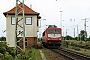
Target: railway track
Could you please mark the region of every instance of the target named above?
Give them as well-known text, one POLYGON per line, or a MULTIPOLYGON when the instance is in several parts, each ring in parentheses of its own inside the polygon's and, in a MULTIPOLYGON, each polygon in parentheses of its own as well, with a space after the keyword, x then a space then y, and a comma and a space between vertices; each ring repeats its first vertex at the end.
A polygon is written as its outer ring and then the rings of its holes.
POLYGON ((57 49, 50 49, 55 52, 68 58, 71 60, 90 60, 90 57, 79 53, 68 50, 61 48, 57 49))

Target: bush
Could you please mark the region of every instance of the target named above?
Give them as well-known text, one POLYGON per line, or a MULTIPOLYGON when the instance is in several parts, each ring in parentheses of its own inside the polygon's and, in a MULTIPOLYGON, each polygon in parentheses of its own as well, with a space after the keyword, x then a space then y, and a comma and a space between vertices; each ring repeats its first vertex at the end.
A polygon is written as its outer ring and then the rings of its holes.
POLYGON ((4 59, 9 60, 13 60, 13 59, 12 55, 8 54, 10 55, 6 54, 5 55, 4 59))
POLYGON ((14 48, 8 47, 6 43, 7 42, 0 42, 0 59, 2 60, 6 60, 4 59, 9 60, 13 60, 13 59, 15 56, 15 52, 14 48))
POLYGON ((23 51, 17 48, 18 49, 10 47, 9 47, 5 44, 7 43, 2 43, 4 42, 0 43, 0 60, 24 60, 22 59, 26 60, 30 60, 33 59, 34 60, 39 59, 37 60, 42 60, 40 56, 39 51, 31 47, 27 48, 26 53, 25 51, 25 55, 23 51))

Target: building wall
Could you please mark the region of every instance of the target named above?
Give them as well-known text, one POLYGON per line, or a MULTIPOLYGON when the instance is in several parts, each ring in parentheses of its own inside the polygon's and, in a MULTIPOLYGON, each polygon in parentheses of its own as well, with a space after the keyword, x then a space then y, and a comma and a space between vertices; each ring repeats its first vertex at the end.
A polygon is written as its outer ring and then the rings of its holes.
MULTIPOLYGON (((25 40, 25 45, 26 47, 35 46, 37 45, 37 37, 26 37, 25 40)), ((22 49, 23 47, 23 42, 24 41, 20 40, 19 45, 22 49)), ((20 38, 19 36, 18 40, 20 38)), ((18 45, 18 44, 17 43, 17 45, 18 45)))
POLYGON ((36 45, 37 39, 37 37, 26 37, 28 45, 27 43, 27 46, 32 45, 36 45))
MULTIPOLYGON (((7 15, 6 18, 6 40, 8 44, 9 47, 15 47, 15 25, 12 25, 11 22, 11 17, 14 17, 14 15, 7 15)), ((32 17, 32 25, 25 25, 25 34, 26 32, 25 37, 37 37, 37 31, 39 30, 37 26, 37 15, 32 15, 28 16, 30 15, 25 15, 25 17, 32 17)), ((20 19, 22 17, 20 16, 17 18, 20 19)), ((21 28, 18 29, 21 30, 21 28)), ((20 35, 19 37, 21 37, 20 35)), ((30 41, 29 40, 29 42, 30 42, 30 41)))

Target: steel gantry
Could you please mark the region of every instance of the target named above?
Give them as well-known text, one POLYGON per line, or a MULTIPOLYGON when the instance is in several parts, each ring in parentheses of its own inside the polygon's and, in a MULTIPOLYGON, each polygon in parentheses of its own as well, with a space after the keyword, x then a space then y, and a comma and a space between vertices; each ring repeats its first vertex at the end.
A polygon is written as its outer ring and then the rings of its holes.
POLYGON ((21 48, 20 49, 25 52, 25 23, 24 10, 24 0, 16 0, 16 6, 15 19, 16 23, 15 24, 15 45, 16 43, 15 47, 17 48, 21 48), (23 42, 23 46, 22 44, 23 47, 20 47, 20 42, 18 46, 18 42, 19 42, 22 41, 23 42))

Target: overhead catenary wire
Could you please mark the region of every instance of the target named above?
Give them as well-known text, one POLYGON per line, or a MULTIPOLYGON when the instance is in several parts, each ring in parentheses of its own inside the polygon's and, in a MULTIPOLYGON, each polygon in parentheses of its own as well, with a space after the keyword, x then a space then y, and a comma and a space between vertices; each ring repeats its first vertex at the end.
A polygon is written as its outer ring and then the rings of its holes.
MULTIPOLYGON (((74 33, 73 36, 75 37, 76 30, 75 32, 76 29, 74 29, 78 26, 76 25, 81 26, 79 24, 83 22, 83 21, 80 22, 71 26, 66 27, 66 30, 64 27, 64 31, 69 30, 71 30, 73 28, 73 32, 71 31, 69 33, 69 31, 66 33, 70 34, 71 32, 74 33)), ((80 28, 79 27, 77 31, 79 31, 80 28)), ((79 33, 80 32, 76 33, 79 34, 79 33)))
MULTIPOLYGON (((52 6, 52 8, 55 7, 54 9, 56 9, 52 11, 56 13, 49 12, 49 14, 53 15, 51 17, 50 20, 54 19, 56 14, 57 15, 61 8, 65 5, 66 2, 67 2, 67 0, 64 1, 64 3, 62 3, 62 0, 61 0, 61 2, 59 2, 58 4, 55 5, 55 2, 54 5, 52 6), (58 7, 60 7, 58 8, 58 7), (61 3, 61 4, 60 3, 61 3), (54 5, 55 5, 55 6, 54 5), (56 11, 56 12, 55 11, 56 11)), ((50 9, 50 11, 53 9, 50 9)), ((58 0, 56 0, 57 2, 58 0)), ((48 14, 47 15, 48 15, 48 14)))
POLYGON ((68 0, 64 0, 66 1, 61 5, 60 9, 64 6, 67 1, 68 0))

